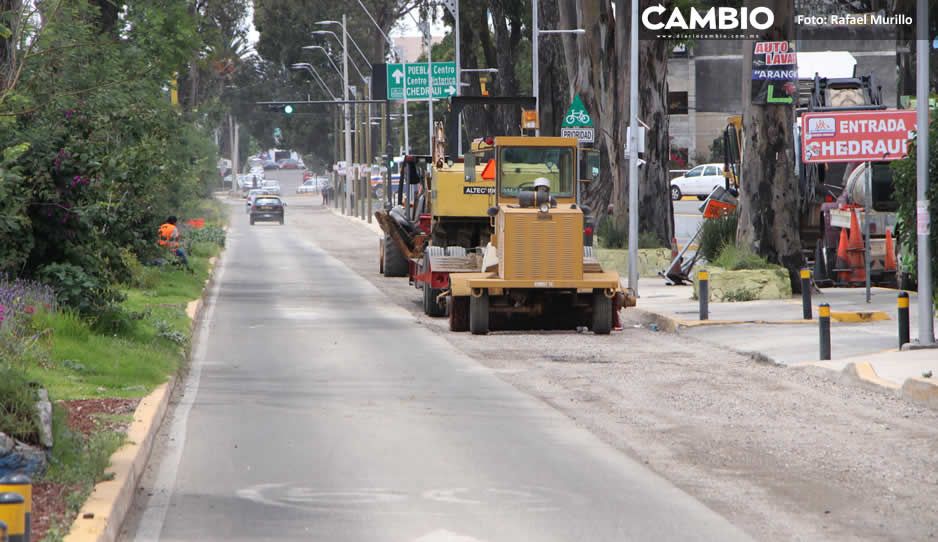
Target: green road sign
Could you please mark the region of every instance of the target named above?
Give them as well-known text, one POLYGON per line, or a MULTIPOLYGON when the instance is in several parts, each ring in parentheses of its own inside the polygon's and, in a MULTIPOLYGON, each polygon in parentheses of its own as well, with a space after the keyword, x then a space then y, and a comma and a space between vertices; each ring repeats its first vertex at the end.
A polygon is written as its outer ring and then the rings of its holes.
MULTIPOLYGON (((428 84, 427 63, 410 63, 406 64, 387 64, 387 99, 392 100, 404 100, 404 88, 406 87, 408 100, 426 100, 428 96, 428 84)), ((432 66, 433 92, 433 99, 444 99, 456 94, 457 86, 455 62, 434 62, 432 66)))
POLYGON ((569 128, 592 128, 593 124, 592 120, 583 103, 578 94, 573 100, 563 119, 562 127, 569 128))

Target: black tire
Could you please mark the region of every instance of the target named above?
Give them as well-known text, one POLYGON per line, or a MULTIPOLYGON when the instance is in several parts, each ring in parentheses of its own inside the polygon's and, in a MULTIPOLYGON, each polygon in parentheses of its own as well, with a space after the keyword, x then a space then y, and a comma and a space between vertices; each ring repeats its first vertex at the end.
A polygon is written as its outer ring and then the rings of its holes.
POLYGON ((282 215, 279 221, 280 226, 281 225, 284 225, 285 221, 284 217, 282 215))
POLYGON ((473 335, 483 335, 489 333, 489 297, 486 291, 481 296, 470 296, 469 305, 469 329, 473 335))
POLYGON ((447 299, 447 309, 449 320, 449 327, 451 332, 464 332, 469 331, 469 298, 464 296, 456 297, 451 295, 447 299))
POLYGON ((600 335, 606 335, 610 333, 612 329, 613 317, 613 300, 605 296, 602 290, 598 290, 593 292, 593 305, 592 324, 591 328, 594 333, 600 335))
POLYGON ((700 195, 696 196, 699 201, 704 201, 709 196, 705 195, 700 195))
POLYGON ((250 218, 250 225, 255 225, 255 219, 253 215, 250 218))
POLYGON ((408 264, 406 258, 394 241, 390 236, 386 236, 384 240, 384 260, 383 271, 385 277, 400 277, 407 276, 408 268, 408 264))
MULTIPOLYGON (((446 315, 446 310, 437 303, 437 298, 442 290, 432 288, 428 283, 424 282, 422 286, 423 294, 423 306, 425 314, 432 317, 440 317, 446 315)), ((429 254, 425 254, 422 267, 422 272, 426 273, 430 271, 429 260, 429 254)))
POLYGON ((670 189, 671 193, 671 198, 673 201, 677 201, 681 199, 682 195, 681 191, 679 187, 675 185, 672 185, 670 189))

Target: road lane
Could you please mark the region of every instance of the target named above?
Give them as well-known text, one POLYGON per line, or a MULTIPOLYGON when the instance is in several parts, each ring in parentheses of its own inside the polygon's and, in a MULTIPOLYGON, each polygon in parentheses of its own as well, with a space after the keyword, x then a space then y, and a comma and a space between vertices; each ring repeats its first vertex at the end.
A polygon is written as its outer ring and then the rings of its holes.
POLYGON ((388 301, 378 289, 298 234, 289 214, 304 212, 303 199, 288 207, 287 226, 263 223, 251 228, 244 213, 235 212, 212 321, 194 360, 199 389, 188 394, 192 410, 176 409, 172 425, 186 430, 166 434, 181 450, 177 467, 166 445, 151 461, 154 468, 168 474, 146 489, 155 504, 165 497, 165 515, 156 522, 133 520, 125 540, 206 540, 261 539, 349 541, 372 540, 457 540, 459 536, 485 541, 648 540, 732 540, 745 536, 706 507, 582 429, 547 405, 523 394, 431 332, 415 324, 411 315, 388 301))

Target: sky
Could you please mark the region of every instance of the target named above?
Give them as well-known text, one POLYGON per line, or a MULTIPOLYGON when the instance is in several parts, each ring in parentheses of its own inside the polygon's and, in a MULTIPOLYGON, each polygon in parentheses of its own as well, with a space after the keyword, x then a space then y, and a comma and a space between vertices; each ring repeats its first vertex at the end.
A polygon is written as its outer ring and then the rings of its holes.
MULTIPOLYGON (((398 21, 398 25, 390 32, 390 37, 405 36, 419 36, 420 33, 411 15, 407 15, 398 21)), ((248 4, 247 26, 248 28, 248 38, 252 47, 256 44, 259 38, 259 34, 253 24, 253 2, 248 4)), ((434 37, 441 37, 446 33, 448 26, 439 23, 432 25, 431 32, 434 37)), ((363 13, 359 13, 354 16, 368 17, 363 13)), ((416 9, 412 14, 415 17, 419 16, 416 9)))

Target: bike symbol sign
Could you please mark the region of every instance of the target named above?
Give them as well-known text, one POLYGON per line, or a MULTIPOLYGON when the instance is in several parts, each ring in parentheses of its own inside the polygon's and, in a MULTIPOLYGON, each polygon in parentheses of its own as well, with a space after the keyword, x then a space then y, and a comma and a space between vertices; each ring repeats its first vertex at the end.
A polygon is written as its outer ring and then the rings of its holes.
POLYGON ((561 127, 582 128, 592 128, 593 124, 592 120, 583 103, 578 94, 573 100, 570 107, 567 111, 561 127))
POLYGON ((565 114, 561 128, 561 137, 573 137, 578 139, 580 143, 594 143, 594 135, 593 122, 582 101, 578 95, 576 95, 570 107, 565 114))

